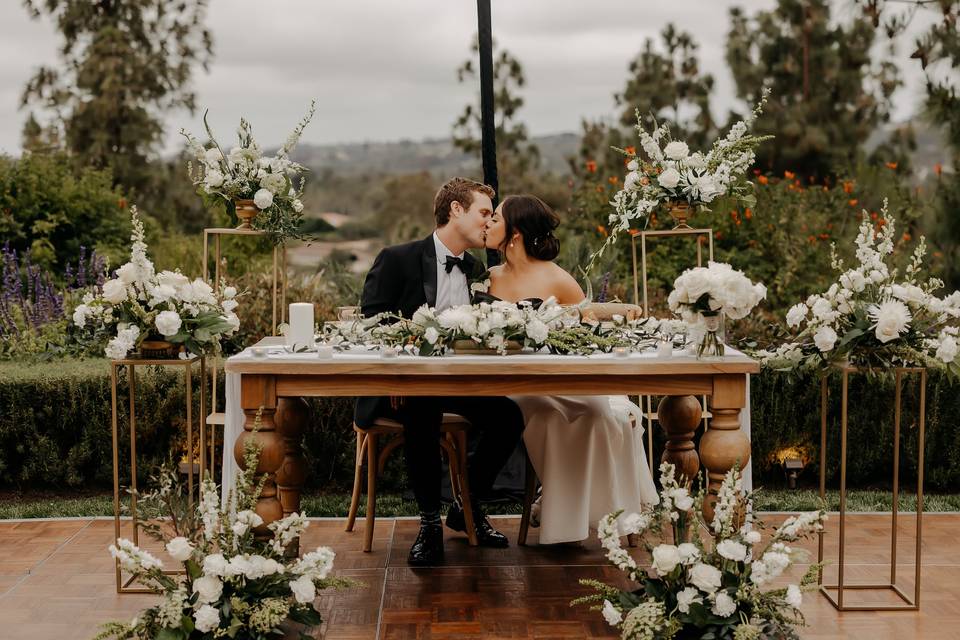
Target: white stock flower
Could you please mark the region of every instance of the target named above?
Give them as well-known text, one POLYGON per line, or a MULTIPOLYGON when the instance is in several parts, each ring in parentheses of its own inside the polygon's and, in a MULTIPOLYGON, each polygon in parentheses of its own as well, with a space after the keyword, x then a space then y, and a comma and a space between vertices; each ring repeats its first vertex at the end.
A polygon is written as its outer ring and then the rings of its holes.
POLYGON ((643 531, 649 526, 650 520, 648 516, 638 513, 633 513, 623 516, 620 523, 620 529, 623 535, 628 535, 637 534, 643 531))
POLYGON ((792 584, 787 587, 785 598, 786 603, 796 609, 799 609, 802 603, 802 590, 796 585, 792 584))
POLYGON ((720 542, 716 547, 718 554, 723 557, 732 561, 741 562, 745 560, 747 555, 747 550, 744 544, 728 539, 720 542))
POLYGON ((686 587, 677 594, 677 600, 678 610, 682 613, 689 613, 690 607, 691 604, 698 603, 702 604, 703 600, 696 588, 690 587, 686 587))
POLYGON ((640 174, 636 171, 630 171, 624 178, 623 188, 626 190, 631 190, 635 189, 640 182, 640 174))
POLYGON ((328 547, 319 547, 314 551, 310 552, 305 555, 296 563, 292 569, 293 573, 301 575, 308 576, 312 579, 325 579, 332 569, 335 556, 334 551, 328 547))
POLYGON ((657 179, 659 184, 663 187, 669 189, 675 188, 679 183, 681 177, 678 171, 673 168, 669 168, 659 175, 657 179))
POLYGON ((238 307, 239 303, 234 299, 227 299, 223 301, 221 306, 225 312, 231 312, 238 307))
POLYGON ((680 487, 671 490, 670 495, 673 501, 675 508, 680 511, 689 511, 693 506, 694 502, 686 488, 680 487))
POLYGON ((194 549, 194 545, 186 538, 181 535, 170 540, 166 545, 166 549, 172 558, 178 561, 183 562, 190 558, 194 549))
POLYGON ((545 342, 549 334, 549 329, 545 323, 535 318, 528 323, 526 327, 526 332, 528 336, 537 343, 541 343, 545 342))
POLYGON ((736 604, 732 598, 727 594, 723 592, 717 594, 713 605, 711 609, 717 616, 724 618, 731 616, 736 612, 736 604))
POLYGON ((219 578, 215 576, 203 576, 193 581, 193 592, 198 594, 198 602, 202 604, 208 604, 216 602, 221 597, 223 589, 223 584, 219 578))
POLYGON ((155 324, 157 329, 163 336, 168 337, 176 335, 179 331, 182 325, 182 321, 177 311, 161 311, 155 318, 155 324))
POLYGON ((688 572, 689 582, 705 593, 714 593, 721 585, 722 573, 713 566, 702 563, 698 563, 691 567, 688 572))
POLYGON ((297 602, 303 604, 312 603, 316 596, 315 586, 312 580, 306 576, 302 576, 289 583, 290 588, 297 602))
POLYGON ((128 285, 139 281, 140 277, 140 271, 137 265, 131 262, 128 262, 117 269, 117 278, 126 285, 128 285))
POLYGON ((786 315, 787 326, 792 328, 799 326, 806 316, 809 310, 807 306, 802 302, 790 308, 786 315))
POLYGON ((172 271, 165 270, 158 273, 156 277, 159 285, 164 285, 179 288, 189 283, 189 278, 181 273, 172 271))
POLYGON ((123 302, 128 299, 128 293, 127 288, 120 279, 112 279, 107 281, 103 284, 102 291, 103 298, 108 302, 112 304, 117 304, 123 302))
POLYGON ((257 207, 262 210, 270 207, 273 203, 274 194, 267 189, 261 187, 254 195, 254 202, 257 207))
POLYGON ((91 308, 84 304, 79 304, 74 311, 72 317, 75 326, 82 328, 85 326, 87 315, 91 308))
POLYGON ((746 542, 752 545, 758 544, 761 540, 761 534, 756 531, 750 531, 743 535, 746 542))
POLYGON ((886 343, 898 338, 907 330, 912 317, 910 311, 903 302, 896 300, 889 300, 878 305, 871 305, 868 311, 871 319, 875 322, 875 336, 882 343, 886 343))
POLYGON ((667 158, 674 160, 684 160, 689 154, 689 149, 687 144, 681 141, 673 141, 668 143, 664 149, 664 153, 667 158))
POLYGON ((838 337, 834 329, 829 326, 823 326, 814 334, 814 341, 818 349, 822 352, 827 352, 833 349, 838 337))
POLYGON ((194 614, 195 628, 202 633, 208 633, 219 627, 220 621, 220 615, 217 609, 209 605, 205 604, 198 609, 194 614))
POLYGON ((601 612, 606 622, 611 626, 617 627, 622 621, 622 615, 614 606, 610 601, 605 599, 603 605, 601 612))
POLYGON ((662 575, 669 574, 681 561, 681 557, 677 547, 669 544, 660 544, 652 550, 652 566, 662 575))

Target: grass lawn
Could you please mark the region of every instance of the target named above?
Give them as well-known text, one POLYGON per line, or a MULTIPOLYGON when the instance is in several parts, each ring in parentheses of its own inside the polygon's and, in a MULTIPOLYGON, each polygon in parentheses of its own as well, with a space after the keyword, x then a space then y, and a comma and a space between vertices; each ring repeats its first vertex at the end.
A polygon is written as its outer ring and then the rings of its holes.
MULTIPOLYGON (((0 519, 113 516, 112 493, 74 495, 35 493, 20 494, 5 492, 0 495, 0 519)), ((754 507, 757 511, 801 511, 817 509, 819 492, 812 490, 777 490, 759 491, 755 498, 754 507)), ((303 496, 302 506, 310 517, 344 517, 348 511, 350 495, 345 493, 308 493, 303 496)), ((892 502, 889 492, 861 490, 848 492, 847 507, 849 511, 890 511, 892 502)), ((384 517, 417 515, 415 504, 412 500, 404 501, 400 494, 385 494, 377 498, 377 514, 384 517)), ((940 511, 960 512, 960 494, 929 494, 924 497, 924 512, 940 511)), ((520 506, 516 504, 492 504, 487 509, 491 514, 520 514, 520 506)), ((901 493, 900 512, 915 511, 915 495, 901 493)), ((828 510, 835 511, 839 510, 839 496, 837 491, 830 491, 827 496, 828 510)), ((361 498, 360 517, 365 514, 365 499, 361 498)))

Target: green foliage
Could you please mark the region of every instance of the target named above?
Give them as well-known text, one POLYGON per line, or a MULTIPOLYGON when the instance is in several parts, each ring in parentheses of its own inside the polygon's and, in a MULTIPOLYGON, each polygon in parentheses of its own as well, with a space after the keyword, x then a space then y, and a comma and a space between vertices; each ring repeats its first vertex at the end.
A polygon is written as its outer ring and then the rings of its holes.
POLYGON ((885 59, 872 65, 871 49, 875 39, 874 28, 863 17, 855 17, 848 25, 838 24, 832 19, 829 0, 778 0, 775 9, 757 12, 751 19, 739 8, 730 9, 731 26, 726 47, 726 59, 735 79, 738 95, 749 103, 756 103, 764 86, 772 90, 770 100, 754 128, 759 134, 775 134, 778 142, 758 149, 758 167, 778 174, 784 170, 796 171, 801 175, 830 176, 835 169, 855 163, 868 136, 889 118, 891 94, 901 85, 896 65, 885 59))
MULTIPOLYGON (((503 48, 498 53, 494 42, 493 76, 495 135, 501 191, 505 193, 520 191, 513 182, 536 168, 539 162, 539 149, 529 142, 529 136, 526 125, 516 119, 517 112, 524 104, 523 98, 517 94, 526 82, 521 62, 503 48)), ((480 131, 481 115, 478 92, 475 104, 467 105, 455 122, 453 129, 453 144, 465 152, 480 155, 481 149, 480 131)), ((475 38, 472 48, 473 55, 458 68, 457 75, 459 83, 468 82, 479 87, 479 71, 474 61, 479 55, 479 41, 475 38)))
POLYGON ((109 258, 112 265, 118 264, 125 254, 130 230, 126 209, 127 203, 120 190, 112 186, 109 172, 86 168, 75 171, 66 154, 52 154, 26 154, 18 159, 0 155, 0 236, 20 253, 29 250, 34 263, 57 273, 62 273, 67 263, 76 262, 82 246, 109 258))
MULTIPOLYGON (((114 182, 139 191, 149 183, 149 160, 158 146, 162 133, 162 111, 181 108, 194 110, 194 95, 189 87, 193 67, 198 63, 206 66, 212 54, 212 36, 202 25, 208 0, 190 0, 179 3, 175 10, 164 0, 116 0, 93 3, 83 0, 27 0, 23 2, 33 18, 50 17, 63 37, 59 47, 60 63, 59 68, 40 67, 28 82, 22 96, 22 106, 34 106, 53 115, 47 126, 54 131, 45 137, 62 140, 80 166, 111 168, 114 182)), ((33 139, 40 137, 32 114, 27 129, 33 139)))

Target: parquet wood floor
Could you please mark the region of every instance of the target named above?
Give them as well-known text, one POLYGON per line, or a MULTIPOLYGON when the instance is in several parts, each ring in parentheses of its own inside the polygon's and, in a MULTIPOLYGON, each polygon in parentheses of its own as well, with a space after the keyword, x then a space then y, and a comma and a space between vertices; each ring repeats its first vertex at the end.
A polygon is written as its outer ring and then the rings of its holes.
MULTIPOLYGON (((321 595, 318 602, 326 621, 317 637, 358 640, 452 640, 486 638, 616 638, 597 613, 567 605, 571 599, 585 592, 577 580, 591 577, 626 586, 618 572, 608 566, 595 539, 580 546, 536 546, 536 530, 532 530, 532 546, 493 550, 469 548, 463 535, 447 532, 445 567, 430 569, 410 569, 404 560, 418 528, 415 519, 380 519, 377 524, 373 553, 362 553, 362 524, 354 533, 344 533, 342 520, 314 520, 303 538, 303 549, 327 544, 337 551, 336 572, 364 583, 363 587, 321 595)), ((113 565, 106 548, 114 533, 112 520, 79 519, 75 520, 0 522, 0 640, 82 640, 93 636, 103 621, 129 618, 151 603, 153 596, 114 594, 113 565)), ((920 612, 837 613, 825 599, 814 593, 805 594, 803 609, 809 624, 800 635, 813 640, 863 639, 868 640, 960 640, 960 514, 928 514, 924 520, 924 560, 920 612)), ((848 519, 847 574, 849 580, 882 580, 888 572, 889 519, 881 515, 859 514, 848 519)), ((910 594, 913 588, 913 518, 900 517, 898 584, 910 594)), ((515 541, 519 518, 495 518, 495 525, 515 541)), ((836 535, 826 536, 828 559, 836 559, 836 535)), ((783 515, 767 514, 763 518, 773 526, 783 520, 783 515)), ((798 566, 783 581, 797 580, 806 567, 798 566)), ((891 602, 884 593, 855 596, 891 602)), ((145 545, 170 563, 158 545, 145 545)), ((836 567, 827 569, 827 579, 834 579, 836 567)), ((815 555, 815 541, 803 545, 815 555)))

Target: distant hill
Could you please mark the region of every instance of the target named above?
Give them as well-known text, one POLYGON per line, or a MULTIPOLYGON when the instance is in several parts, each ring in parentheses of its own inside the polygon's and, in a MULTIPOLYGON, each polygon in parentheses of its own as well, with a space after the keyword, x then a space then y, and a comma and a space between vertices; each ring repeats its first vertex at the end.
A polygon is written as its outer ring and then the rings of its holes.
MULTIPOLYGON (((467 155, 454 147, 450 139, 429 139, 422 141, 403 140, 392 142, 374 142, 321 145, 300 144, 297 148, 292 158, 318 173, 328 169, 345 176, 361 174, 406 174, 424 171, 445 176, 459 174, 476 175, 480 173, 480 159, 467 155)), ((580 136, 571 132, 532 138, 532 142, 539 147, 541 154, 541 168, 547 171, 560 174, 568 172, 567 157, 577 154, 580 136)))

